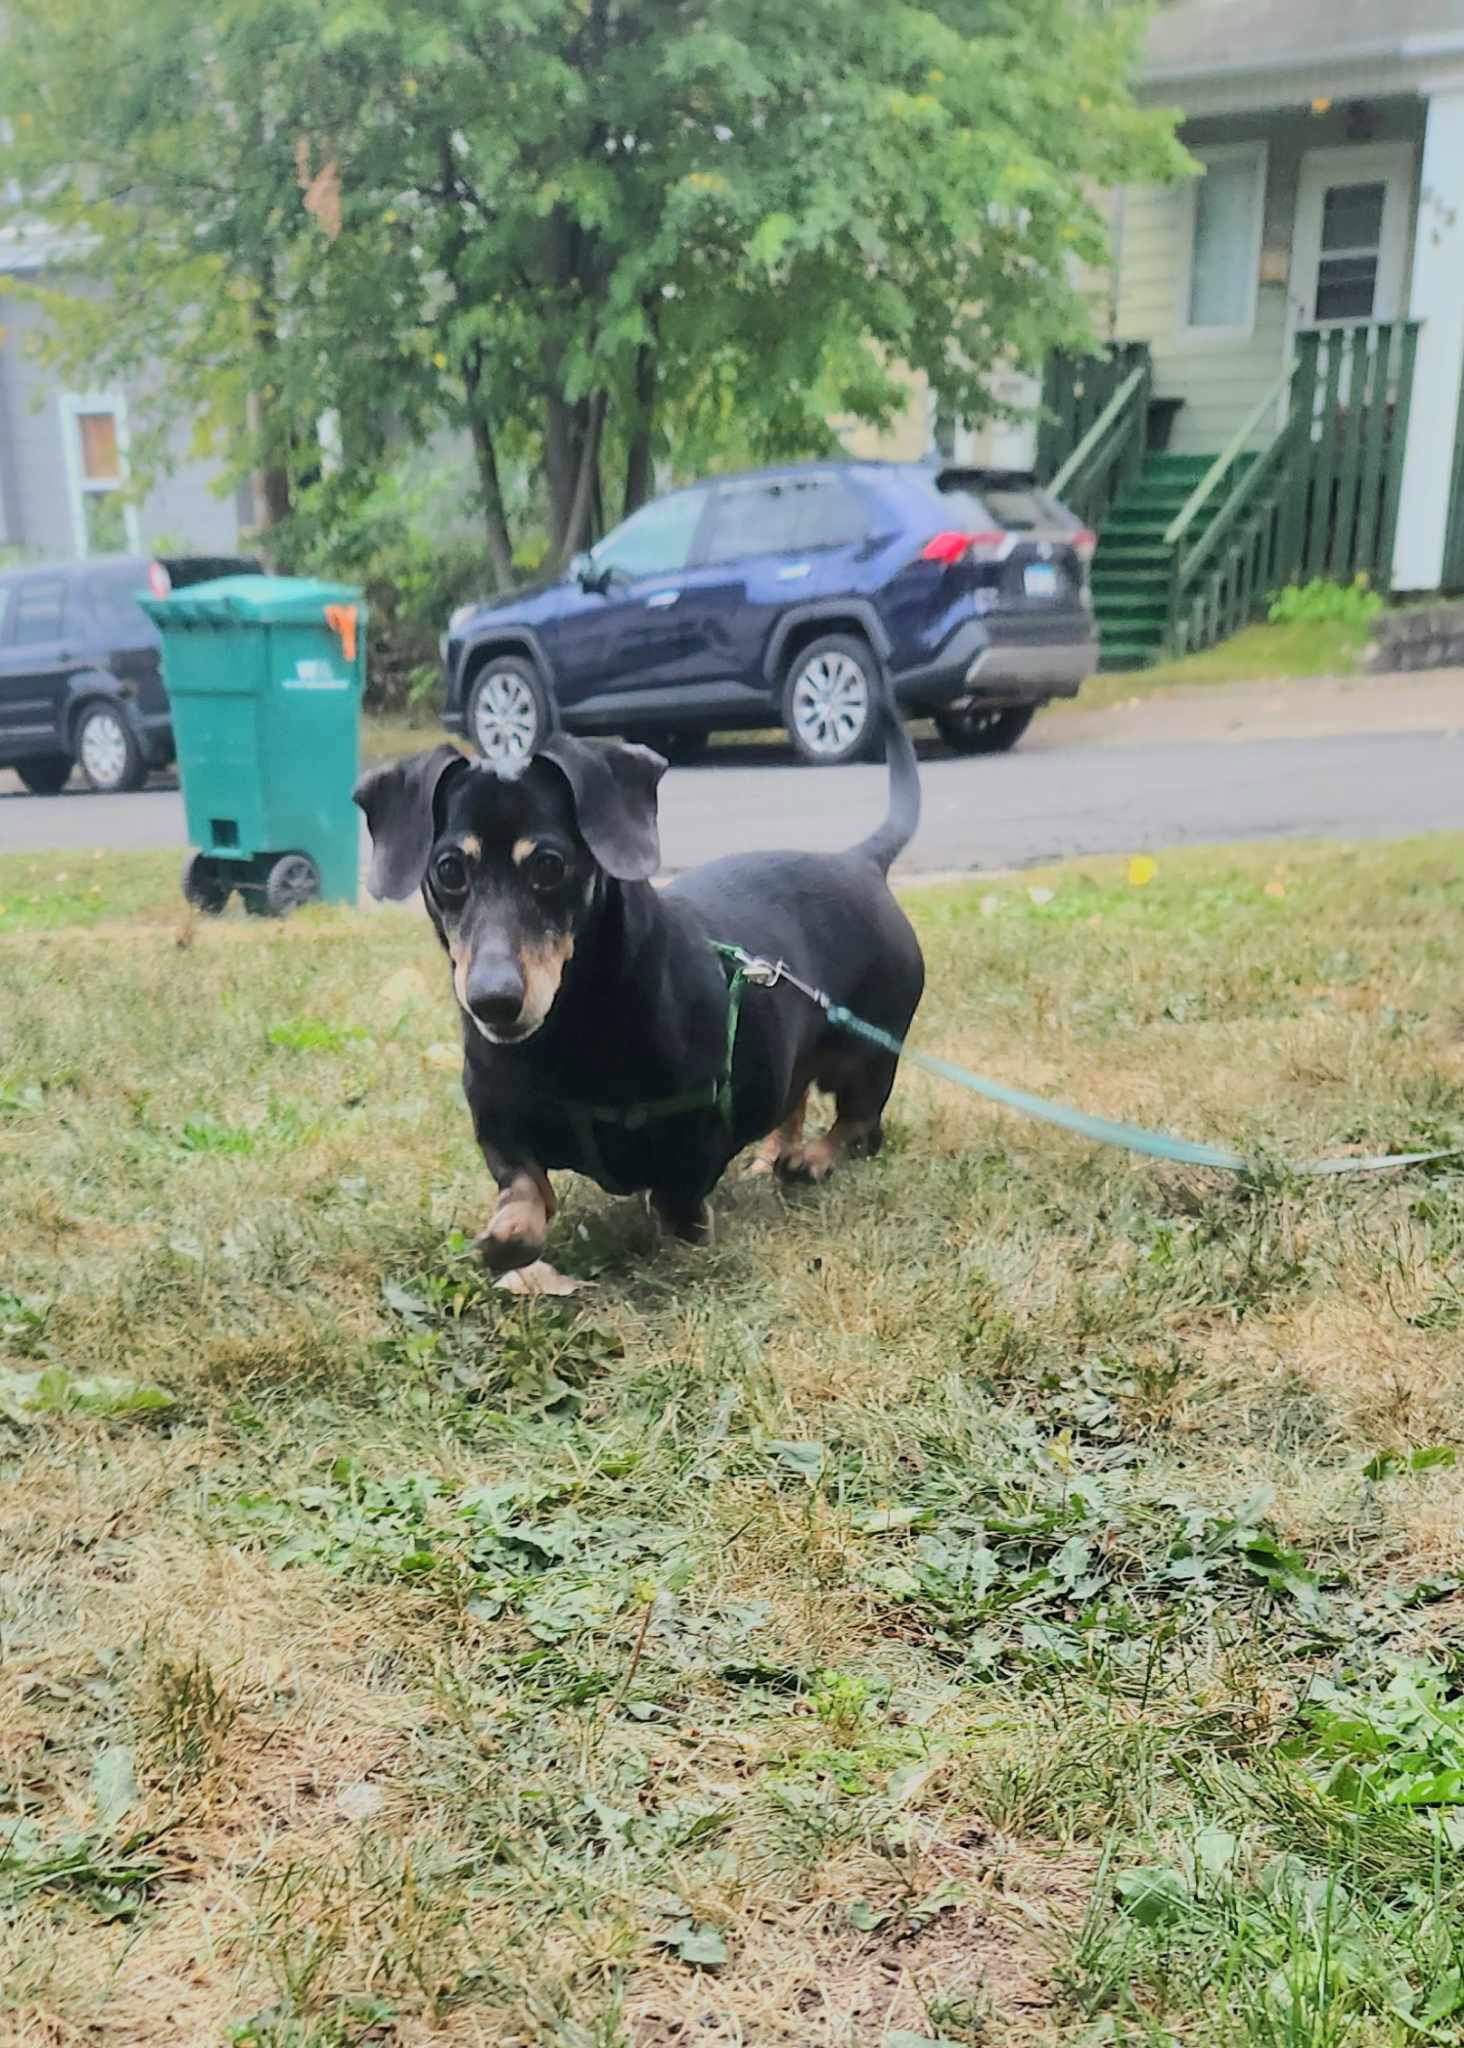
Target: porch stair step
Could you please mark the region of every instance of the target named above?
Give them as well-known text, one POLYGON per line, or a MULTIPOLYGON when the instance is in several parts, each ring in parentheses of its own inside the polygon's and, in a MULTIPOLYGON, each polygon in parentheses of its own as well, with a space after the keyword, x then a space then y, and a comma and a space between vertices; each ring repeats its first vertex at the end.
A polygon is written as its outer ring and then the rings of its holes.
MULTIPOLYGON (((1103 525, 1092 567, 1092 594, 1102 645, 1101 667, 1105 670, 1142 669, 1162 659, 1169 628, 1169 593, 1176 549, 1164 540, 1168 528, 1208 471, 1214 459, 1209 455, 1181 456, 1166 454, 1150 455, 1139 474, 1120 496, 1103 525)), ((1204 534, 1227 494, 1222 489, 1197 515, 1186 533, 1185 546, 1191 546, 1204 534)))

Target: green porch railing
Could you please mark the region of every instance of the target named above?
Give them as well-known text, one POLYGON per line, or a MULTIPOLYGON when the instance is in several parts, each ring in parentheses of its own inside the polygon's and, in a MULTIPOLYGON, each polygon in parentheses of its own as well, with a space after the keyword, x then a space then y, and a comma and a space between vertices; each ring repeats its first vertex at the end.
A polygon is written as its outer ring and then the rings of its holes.
POLYGON ((1276 478, 1290 437, 1289 425, 1273 436, 1257 459, 1246 460, 1262 424, 1284 405, 1290 379, 1289 372, 1254 407, 1164 531, 1164 544, 1172 553, 1167 643, 1172 652, 1197 651, 1249 620, 1275 566, 1275 504, 1262 496, 1262 485, 1276 478), (1188 548, 1184 542, 1215 499, 1218 503, 1188 548))
POLYGON ((1146 342, 1116 344, 1099 354, 1078 356, 1056 350, 1048 356, 1044 368, 1037 440, 1036 465, 1038 477, 1051 478, 1073 452, 1134 370, 1149 363, 1150 351, 1146 342))
POLYGON ((1069 507, 1090 530, 1099 530, 1120 494, 1142 471, 1147 442, 1146 423, 1152 380, 1151 366, 1146 356, 1119 384, 1105 406, 1046 486, 1050 493, 1069 507))
POLYGON ((1416 323, 1394 321, 1300 335, 1295 366, 1259 404, 1209 470, 1164 533, 1172 551, 1168 644, 1172 652, 1198 651, 1252 621, 1279 587, 1324 576, 1347 581, 1360 573, 1384 588, 1390 579, 1418 336, 1416 323), (1254 454, 1250 446, 1268 416, 1278 409, 1290 390, 1285 424, 1254 454))
POLYGON ((1290 420, 1242 473, 1217 515, 1189 550, 1176 558, 1172 580, 1170 645, 1175 652, 1199 651, 1249 623, 1284 578, 1279 573, 1282 497, 1288 465, 1296 443, 1296 428, 1290 420))
POLYGON ((1390 581, 1419 329, 1418 322, 1401 321, 1302 334, 1298 339, 1290 412, 1297 434, 1278 569, 1282 582, 1326 577, 1349 579, 1362 572, 1384 589, 1390 581))
MULTIPOLYGON (((1163 532, 1160 557, 1152 541, 1142 574, 1166 596, 1166 651, 1198 650, 1262 614, 1272 593, 1289 582, 1366 575, 1381 589, 1390 582, 1419 331, 1418 323, 1397 320, 1309 332, 1298 336, 1294 364, 1256 406, 1163 532)), ((1145 468, 1152 382, 1146 345, 1133 343, 1096 358, 1053 357, 1046 366, 1037 471, 1089 527, 1099 531, 1145 468)), ((1450 530, 1450 568, 1464 585, 1464 461, 1462 455, 1450 530)))

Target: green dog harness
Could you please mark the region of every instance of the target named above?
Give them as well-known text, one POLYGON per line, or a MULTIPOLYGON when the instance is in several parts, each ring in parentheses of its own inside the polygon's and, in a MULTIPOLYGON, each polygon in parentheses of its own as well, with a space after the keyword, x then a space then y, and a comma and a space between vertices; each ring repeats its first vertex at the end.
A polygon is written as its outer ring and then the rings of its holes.
POLYGON ((773 986, 780 972, 765 962, 752 958, 742 948, 709 941, 727 973, 728 992, 723 1061, 719 1074, 700 1086, 668 1097, 628 1104, 584 1104, 563 1100, 557 1104, 572 1129, 587 1174, 611 1193, 629 1193, 606 1169, 597 1132, 597 1126, 633 1134, 651 1125, 694 1113, 717 1112, 730 1131, 733 1124, 733 1066, 744 997, 748 986, 773 986))

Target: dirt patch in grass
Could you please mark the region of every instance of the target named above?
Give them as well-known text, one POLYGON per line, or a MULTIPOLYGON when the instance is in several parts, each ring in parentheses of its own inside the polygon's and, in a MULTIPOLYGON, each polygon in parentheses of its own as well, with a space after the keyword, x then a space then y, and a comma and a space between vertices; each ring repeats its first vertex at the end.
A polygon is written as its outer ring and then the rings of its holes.
POLYGON ((980 1820, 941 1815, 937 1825, 915 1829, 896 1884, 886 1861, 849 1854, 824 1871, 816 1895, 791 1905, 769 1903, 744 1909, 738 1943, 725 1969, 702 1975, 698 1993, 689 1991, 685 1968, 669 1963, 647 1969, 626 2009, 627 2040, 637 2048, 685 2048, 688 2043, 786 2043, 792 2048, 826 2048, 903 2033, 918 2038, 990 2039, 1030 2048, 1055 2041, 1056 1963, 1075 1935, 1090 1895, 1099 1857, 1089 1852, 1035 1851, 993 1834, 980 1820))

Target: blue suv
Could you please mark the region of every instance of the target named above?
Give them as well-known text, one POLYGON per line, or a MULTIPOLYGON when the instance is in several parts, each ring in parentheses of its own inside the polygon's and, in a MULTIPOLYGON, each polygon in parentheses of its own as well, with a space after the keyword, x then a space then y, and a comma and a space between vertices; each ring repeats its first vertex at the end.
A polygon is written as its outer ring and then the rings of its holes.
POLYGON ((1087 575, 1095 538, 1025 473, 925 465, 845 462, 805 464, 701 482, 651 501, 573 563, 565 579, 457 610, 442 644, 446 687, 443 723, 505 768, 532 753, 555 720, 572 732, 643 738, 677 760, 692 757, 715 731, 784 725, 803 760, 826 766, 864 758, 878 743, 877 677, 881 660, 907 715, 933 717, 944 740, 959 753, 993 753, 1014 745, 1043 701, 1075 693, 1099 663, 1087 575))

